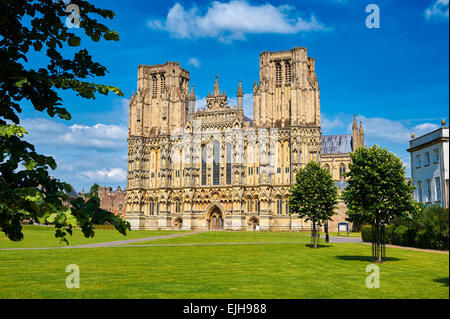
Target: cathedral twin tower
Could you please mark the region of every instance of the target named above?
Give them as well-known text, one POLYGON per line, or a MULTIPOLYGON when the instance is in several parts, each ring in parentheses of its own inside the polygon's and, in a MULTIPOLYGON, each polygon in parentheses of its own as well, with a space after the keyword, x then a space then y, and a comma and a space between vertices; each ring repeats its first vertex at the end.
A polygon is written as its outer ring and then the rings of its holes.
POLYGON ((314 58, 308 57, 306 48, 299 47, 286 51, 260 53, 260 83, 255 82, 253 88, 253 121, 243 115, 243 89, 240 81, 237 93, 237 106, 229 105, 226 94, 220 90, 217 75, 213 90, 206 98, 206 105, 195 108, 195 96, 193 88, 189 84, 189 73, 174 62, 157 65, 139 65, 137 92, 130 97, 128 150, 127 203, 127 218, 134 229, 237 230, 308 230, 310 225, 289 212, 287 198, 297 170, 311 160, 319 161, 321 148, 320 105, 320 92, 316 74, 314 58))

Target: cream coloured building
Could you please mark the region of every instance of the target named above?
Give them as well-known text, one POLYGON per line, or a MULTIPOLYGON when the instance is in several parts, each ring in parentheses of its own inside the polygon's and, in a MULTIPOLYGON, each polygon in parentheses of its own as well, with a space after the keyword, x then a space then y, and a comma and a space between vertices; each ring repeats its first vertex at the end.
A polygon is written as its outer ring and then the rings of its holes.
MULTIPOLYGON (((243 110, 243 89, 240 80, 237 89, 237 105, 228 105, 228 97, 220 88, 217 75, 215 81, 213 91, 208 94, 205 105, 195 109, 195 95, 188 71, 180 67, 179 63, 173 62, 157 65, 140 65, 138 69, 138 82, 136 94, 132 93, 130 100, 128 151, 128 170, 126 200, 127 219, 135 229, 232 230, 301 231, 310 229, 310 225, 295 215, 290 215, 287 201, 290 186, 295 180, 296 171, 310 161, 319 161, 331 171, 336 181, 342 180, 338 174, 349 167, 350 153, 359 145, 365 145, 362 124, 358 130, 355 119, 352 135, 336 135, 329 137, 321 136, 320 107, 320 91, 315 69, 315 59, 307 56, 307 48, 297 47, 291 50, 276 52, 263 52, 260 56, 260 81, 253 84, 253 120, 246 117, 243 110)), ((336 223, 345 219, 345 207, 340 203, 338 214, 330 225, 330 230, 336 229, 336 223)))

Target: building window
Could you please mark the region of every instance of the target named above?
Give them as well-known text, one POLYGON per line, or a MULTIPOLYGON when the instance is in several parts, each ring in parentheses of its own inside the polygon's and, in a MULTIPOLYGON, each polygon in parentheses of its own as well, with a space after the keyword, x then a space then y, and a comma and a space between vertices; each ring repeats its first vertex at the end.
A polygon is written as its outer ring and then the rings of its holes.
POLYGON ((341 180, 345 179, 345 177, 346 169, 344 164, 341 164, 340 168, 339 169, 339 175, 341 180))
POLYGON ((180 213, 181 209, 181 203, 178 199, 175 203, 175 209, 176 213, 180 213))
POLYGON ((281 65, 280 63, 276 63, 276 84, 280 84, 281 82, 281 65))
POLYGON ((290 83, 291 81, 291 66, 289 62, 286 62, 285 67, 285 79, 286 83, 290 83))
POLYGON ((252 206, 253 204, 251 199, 248 199, 247 202, 247 212, 251 212, 252 210, 252 206))
POLYGON ((279 166, 277 169, 277 173, 280 174, 281 173, 281 169, 279 166))
POLYGON ((281 199, 277 199, 277 214, 280 215, 282 214, 282 201, 281 199))
POLYGON ((421 155, 419 154, 417 155, 416 156, 416 168, 420 168, 421 166, 421 155))
POLYGON ((430 165, 430 156, 429 152, 425 152, 424 157, 425 155, 425 162, 424 164, 425 166, 430 165))
POLYGON ((441 199, 441 192, 440 181, 440 177, 435 177, 435 188, 436 196, 435 194, 436 200, 436 201, 440 201, 441 199))
POLYGON ((162 95, 165 91, 165 76, 163 75, 162 74, 160 78, 161 82, 161 93, 162 95))
POLYGON ((427 179, 427 195, 426 202, 431 202, 431 179, 427 179))
POLYGON ((231 179, 232 175, 231 168, 231 147, 228 143, 226 146, 226 183, 227 185, 231 184, 231 179))
POLYGON ((152 215, 150 216, 154 215, 154 203, 152 200, 149 204, 149 215, 152 215))
POLYGON ((288 200, 285 200, 285 208, 286 214, 289 214, 289 209, 288 200))
POLYGON ((439 150, 438 149, 434 149, 434 162, 436 163, 440 161, 439 152, 439 150))
POLYGON ((220 183, 220 146, 218 142, 216 140, 213 145, 213 185, 219 185, 220 183))
POLYGON ((420 180, 418 183, 418 202, 422 202, 423 201, 422 196, 422 183, 420 180))
POLYGON ((206 147, 204 144, 202 147, 202 155, 201 172, 201 183, 202 185, 206 185, 206 171, 207 167, 206 162, 206 147))
POLYGON ((157 95, 157 79, 155 75, 152 78, 152 96, 154 99, 157 95))

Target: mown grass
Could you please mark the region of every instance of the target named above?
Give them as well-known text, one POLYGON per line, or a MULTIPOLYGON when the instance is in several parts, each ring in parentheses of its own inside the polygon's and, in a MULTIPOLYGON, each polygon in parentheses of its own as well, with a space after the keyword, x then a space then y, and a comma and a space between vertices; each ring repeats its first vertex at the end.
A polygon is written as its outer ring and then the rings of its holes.
MULTIPOLYGON (((67 246, 67 243, 62 242, 54 236, 56 228, 36 225, 23 225, 24 240, 18 242, 14 242, 8 239, 3 232, 0 232, 0 248, 24 248, 47 247, 58 247, 67 246)), ((92 238, 85 238, 80 229, 74 229, 72 236, 68 235, 67 238, 70 246, 97 243, 147 237, 160 236, 174 233, 177 231, 153 231, 135 230, 127 232, 126 236, 120 234, 117 230, 109 229, 101 229, 95 230, 95 236, 92 238)))
POLYGON ((314 250, 306 244, 279 244, 140 247, 136 246, 101 248, 81 248, 52 250, 0 251, 0 298, 192 298, 349 298, 449 298, 448 278, 449 264, 448 255, 388 248, 387 253, 388 261, 380 265, 380 288, 366 288, 366 266, 370 264, 370 246, 359 244, 331 244, 314 250), (65 270, 68 264, 77 264, 80 268, 80 289, 67 289, 65 283, 67 274, 65 270))
MULTIPOLYGON (((52 250, 34 250, 0 251, 0 298, 205 298, 209 299, 222 298, 240 299, 247 298, 398 298, 449 298, 449 254, 432 253, 387 247, 387 261, 380 265, 380 288, 366 288, 366 266, 371 263, 371 246, 353 243, 339 244, 323 244, 317 249, 309 248, 310 236, 304 233, 248 232, 206 232, 179 237, 150 241, 149 244, 190 243, 238 243, 251 242, 255 244, 200 246, 159 246, 147 247, 128 245, 124 247, 60 249, 52 250), (73 263, 80 267, 80 288, 68 289, 65 284, 67 275, 66 266, 73 263), (289 242, 306 242, 295 244, 265 244, 261 242, 289 242)), ((81 232, 74 234, 72 244, 99 242, 142 237, 158 236, 174 232, 131 231, 127 238, 112 230, 98 230, 94 239, 83 239, 81 232)), ((25 240, 21 243, 37 247, 49 247, 58 245, 51 228, 31 226, 25 228, 25 240)))
POLYGON ((311 242, 310 234, 298 232, 238 232, 216 231, 214 232, 201 232, 186 236, 153 240, 144 242, 133 243, 134 245, 157 244, 185 244, 208 243, 223 243, 268 242, 311 242))

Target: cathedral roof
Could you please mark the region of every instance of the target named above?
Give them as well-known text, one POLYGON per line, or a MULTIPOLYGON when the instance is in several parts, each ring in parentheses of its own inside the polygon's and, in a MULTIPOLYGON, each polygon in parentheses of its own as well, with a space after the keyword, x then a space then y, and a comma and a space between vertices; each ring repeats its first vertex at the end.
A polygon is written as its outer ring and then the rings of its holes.
POLYGON ((250 118, 245 115, 244 114, 244 118, 243 118, 245 122, 250 122, 250 125, 252 128, 253 124, 253 119, 250 118))
POLYGON ((321 154, 331 154, 348 153, 352 152, 353 148, 352 134, 346 134, 344 135, 336 135, 322 136, 322 143, 321 154))

